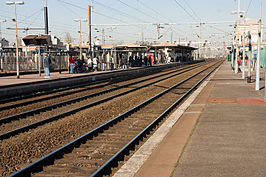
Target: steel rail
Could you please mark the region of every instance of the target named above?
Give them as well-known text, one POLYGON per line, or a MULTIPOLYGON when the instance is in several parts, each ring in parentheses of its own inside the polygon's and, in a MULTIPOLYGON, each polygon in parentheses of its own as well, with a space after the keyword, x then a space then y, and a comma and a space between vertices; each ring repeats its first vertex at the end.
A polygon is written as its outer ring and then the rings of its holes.
MULTIPOLYGON (((144 85, 115 95, 96 101, 85 105, 75 109, 56 115, 38 122, 33 123, 4 133, 0 134, 0 140, 6 139, 10 137, 37 127, 56 120, 60 119, 80 111, 105 102, 118 97, 140 89, 156 83, 170 78, 183 73, 187 72, 196 68, 201 67, 199 66, 195 66, 194 68, 186 70, 183 71, 174 75, 166 77, 161 79, 144 85)), ((5 122, 4 123, 11 120, 5 120, 11 117, 12 120, 22 118, 22 116, 27 116, 22 113, 15 117, 15 118, 12 116, 5 118, 3 118, 5 122), (18 116, 22 115, 21 116, 21 117, 18 116)), ((27 114, 35 114, 32 112, 28 111, 27 114)), ((36 110, 44 110, 44 108, 39 108, 36 110)), ((94 94, 89 94, 96 96, 97 93, 92 93, 94 94)), ((129 84, 127 84, 127 86, 132 85, 134 84, 131 83, 129 84)), ((104 93, 98 92, 99 94, 103 94, 104 93)), ((137 81, 138 83, 143 81, 137 81)), ((1 120, 3 119, 0 119, 0 123, 1 125, 1 120)), ((51 107, 48 109, 52 109, 52 107, 51 107)), ((146 80, 150 80, 148 79, 143 79, 146 80)), ((118 88, 113 88, 115 89, 119 88, 117 87, 118 88)), ((63 102, 62 104, 59 105, 63 105, 63 102)), ((127 87, 125 86, 124 86, 122 87, 127 87)), ((101 92, 106 92, 104 91, 103 91, 101 92)))
MULTIPOLYGON (((83 91, 85 91, 90 89, 92 88, 85 88, 83 89, 69 92, 58 95, 56 95, 48 97, 35 100, 25 102, 16 104, 8 105, 10 106, 1 107, 1 110, 5 110, 18 107, 21 106, 23 106, 34 103, 47 100, 56 98, 69 95, 70 94, 77 93, 83 91)), ((93 85, 102 83, 105 81, 99 81, 99 83, 94 82, 96 83, 84 84, 80 85, 66 88, 56 91, 55 92, 63 91, 71 89, 93 85)), ((53 91, 48 91, 50 92, 46 92, 41 94, 36 95, 35 93, 35 96, 39 96, 47 94, 54 93, 53 91)), ((110 83, 106 83, 106 84, 99 86, 93 88, 96 88, 105 86, 110 85, 110 83)), ((173 71, 166 74, 162 74, 161 76, 169 74, 176 72, 177 71, 173 71)), ((188 66, 190 67, 182 68, 183 69, 189 68, 194 66, 188 66)), ((110 80, 109 78, 106 82, 110 80)), ((116 82, 111 82, 114 83, 118 83, 116 82)), ((152 77, 155 78, 157 77, 152 77)), ((0 123, 1 125, 1 120, 0 123)), ((160 77, 159 75, 158 77, 160 77)), ((23 98, 24 100, 24 97, 23 98)))
MULTIPOLYGON (((81 91, 85 91, 90 89, 92 88, 83 88, 83 89, 60 94, 61 95, 56 95, 43 98, 42 98, 35 100, 28 101, 21 103, 13 104, 8 106, 2 107, 0 108, 1 110, 5 110, 15 108, 21 106, 23 106, 34 103, 48 100, 60 97, 67 96, 67 95, 77 93, 81 91)), ((78 86, 69 87, 57 90, 58 91, 49 91, 44 93, 38 94, 33 95, 35 96, 30 96, 26 98, 27 97, 23 97, 23 99, 31 98, 44 95, 51 94, 58 92, 64 91, 81 87, 84 87, 93 85, 103 83, 104 81, 97 83, 96 82, 94 83, 78 85, 78 86)), ((104 86, 111 84, 109 83, 105 83, 107 84, 102 84, 104 85, 93 87, 96 88, 104 86)), ((14 99, 13 101, 19 101, 14 99)), ((109 79, 105 81, 109 81, 109 79)), ((12 102, 11 100, 10 102, 12 102)))
MULTIPOLYGON (((53 164, 54 160, 59 158, 61 157, 66 153, 70 152, 76 147, 85 142, 89 139, 91 139, 99 133, 118 122, 135 111, 143 107, 149 103, 160 97, 171 90, 201 73, 215 65, 215 64, 197 73, 167 89, 151 98, 125 112, 111 120, 92 130, 76 139, 69 143, 54 151, 34 162, 18 171, 10 175, 10 177, 30 176, 31 174, 32 173, 37 172, 42 170, 44 166, 48 165, 53 164)), ((96 171, 94 172, 92 176, 102 176, 110 164, 114 164, 114 160, 120 159, 118 158, 127 151, 132 144, 138 140, 139 140, 140 136, 150 128, 145 128, 140 135, 134 138, 122 149, 96 171)), ((202 82, 202 78, 200 83, 199 81, 194 87, 190 89, 190 92, 198 85, 202 82)), ((165 112, 159 117, 164 117, 162 116, 166 114, 166 110, 165 112)), ((155 120, 152 124, 153 124, 159 120, 155 120)), ((188 96, 188 93, 184 94, 188 96)), ((185 96, 182 96, 183 100, 185 96)), ((213 72, 214 70, 210 71, 213 72)), ((206 78, 207 76, 203 77, 206 78)), ((166 109, 169 110, 171 109, 166 109)))
POLYGON ((31 98, 44 95, 49 94, 55 93, 68 90, 73 89, 80 87, 88 86, 97 84, 110 81, 110 79, 103 79, 105 80, 95 81, 91 83, 82 84, 73 86, 69 86, 69 87, 53 89, 54 90, 41 91, 41 93, 36 92, 31 94, 23 95, 15 97, 8 98, 2 99, 0 100, 0 104, 2 104, 10 102, 17 101, 23 99, 31 98))
MULTIPOLYGON (((40 92, 44 92, 46 93, 41 93, 35 92, 31 94, 19 95, 21 96, 15 97, 1 99, 0 97, 0 104, 6 103, 8 102, 15 101, 20 99, 24 99, 38 96, 43 95, 45 95, 47 93, 54 93, 60 91, 61 91, 61 87, 60 89, 59 87, 57 88, 55 88, 52 90, 45 89, 47 90, 43 90, 40 92), (55 89, 57 90, 54 90, 55 89), (39 94, 36 94, 37 93, 39 94)), ((55 82, 65 80, 72 80, 76 78, 82 78, 89 77, 86 75, 84 76, 79 76, 72 78, 64 78, 52 80, 46 81, 40 81, 32 84, 46 83, 49 82, 55 82)), ((62 90, 66 90, 75 88, 81 86, 75 86, 71 87, 67 86, 66 87, 62 89, 62 90)), ((100 82, 99 83, 108 81, 110 79, 102 79, 97 82, 100 82)), ((124 78, 124 76, 115 76, 115 79, 124 78)), ((192 64, 190 63, 183 63, 176 66, 179 66, 187 64, 192 64)), ((160 68, 163 69, 170 68, 173 66, 167 66, 164 68, 160 68)), ((120 71, 114 71, 119 73, 121 72, 125 72, 122 70, 120 71)), ((109 73, 102 73, 102 75, 106 75, 109 73)), ((93 84, 98 81, 95 81, 94 82, 90 84, 93 84)), ((201 62, 196 62, 193 64, 199 63, 201 62)), ((147 75, 148 74, 143 74, 143 76, 147 75)), ((87 85, 87 83, 85 84, 80 84, 83 85, 87 85)), ((24 85, 26 84, 21 84, 24 85)), ((127 71, 129 71, 128 69, 127 71)), ((19 85, 21 85, 20 83, 19 85)))
POLYGON ((220 64, 216 67, 205 76, 199 81, 191 88, 181 97, 175 102, 159 116, 143 130, 127 144, 112 157, 104 164, 97 170, 91 175, 91 177, 95 177, 100 176, 107 175, 107 172, 109 172, 111 167, 119 161, 119 159, 120 159, 128 153, 132 147, 133 146, 138 142, 156 126, 163 118, 167 116, 167 114, 171 111, 183 100, 199 85, 212 73, 220 66, 220 64))

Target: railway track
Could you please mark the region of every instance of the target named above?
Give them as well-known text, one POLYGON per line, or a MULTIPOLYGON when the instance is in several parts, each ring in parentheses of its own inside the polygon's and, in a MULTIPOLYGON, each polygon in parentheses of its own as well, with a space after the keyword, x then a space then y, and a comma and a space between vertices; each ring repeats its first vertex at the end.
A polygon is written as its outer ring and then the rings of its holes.
MULTIPOLYGON (((8 98, 0 99, 0 104, 10 103, 11 102, 15 102, 21 100, 23 100, 31 98, 36 98, 37 96, 37 100, 38 100, 40 96, 45 96, 49 94, 55 94, 70 91, 68 90, 76 89, 84 87, 96 85, 102 83, 106 83, 110 81, 110 79, 107 79, 103 80, 97 81, 90 83, 82 84, 74 85, 76 86, 71 86, 63 88, 60 88, 49 90, 39 92, 35 92, 30 94, 21 95, 8 98)), ((75 90, 78 92, 79 92, 79 90, 75 90)), ((74 91, 73 93, 75 93, 74 91)))
MULTIPOLYGON (((81 97, 96 92, 97 89, 99 93, 100 90, 105 90, 110 89, 107 91, 111 91, 115 89, 120 89, 118 88, 129 86, 128 82, 132 82, 129 84, 135 84, 138 82, 142 82, 149 79, 161 77, 165 75, 168 75, 177 72, 175 68, 175 70, 171 70, 163 72, 163 74, 158 74, 144 77, 144 79, 141 78, 133 79, 133 81, 123 81, 127 79, 122 77, 120 81, 116 80, 118 79, 105 82, 95 83, 79 85, 80 86, 75 86, 62 89, 40 93, 38 95, 34 94, 34 97, 29 96, 29 98, 23 97, 23 99, 21 100, 11 98, 8 102, 9 103, 0 103, 0 118, 11 115, 12 113, 12 109, 16 109, 16 114, 27 111, 34 108, 42 107, 60 102, 76 98, 77 97, 81 97), (20 107, 20 109, 19 110, 16 108, 20 107)), ((201 64, 194 64, 192 65, 186 66, 179 69, 180 71, 186 69, 193 67, 201 64)))
MULTIPOLYGON (((33 89, 36 91, 28 92, 21 92, 20 94, 7 96, 4 95, 0 97, 0 104, 3 104, 21 100, 24 99, 38 98, 44 96, 44 97, 48 95, 49 94, 54 94, 71 91, 71 93, 73 89, 77 90, 83 87, 92 86, 94 86, 101 83, 107 83, 107 84, 111 82, 114 83, 145 76, 156 73, 159 71, 166 71, 170 69, 170 71, 172 67, 182 67, 183 64, 179 64, 181 65, 178 65, 161 68, 160 67, 156 69, 146 71, 144 68, 140 68, 140 72, 136 72, 135 74, 120 74, 119 75, 120 71, 117 71, 112 74, 111 74, 107 77, 102 75, 109 75, 106 73, 99 74, 103 76, 97 79, 96 79, 98 75, 85 76, 81 76, 73 78, 67 78, 69 79, 64 78, 56 80, 50 80, 51 83, 49 87, 44 87, 43 89, 42 85, 45 86, 45 82, 31 83, 32 87, 35 87, 39 89, 33 89), (66 86, 59 86, 61 84, 55 84, 61 82, 65 83, 64 82, 68 83, 68 81, 72 81, 70 84, 62 84, 66 86), (84 79, 88 81, 84 85, 84 81, 80 83, 79 82, 80 78, 86 78, 84 79), (52 86, 54 85, 54 84, 58 86, 52 86), (78 82, 75 81, 78 80, 78 82), (92 78, 87 78, 90 77, 92 78)), ((17 87, 22 88, 23 85, 27 85, 28 87, 28 84, 23 84, 21 85, 15 86, 13 87, 17 87)), ((126 73, 131 73, 129 69, 126 73)))
POLYGON ((35 128, 39 126, 65 117, 85 109, 105 102, 115 98, 154 84, 164 80, 172 78, 196 68, 202 66, 202 64, 198 65, 182 68, 175 71, 171 71, 166 73, 151 77, 120 85, 110 88, 96 92, 83 96, 47 106, 28 111, 14 115, 6 117, 0 119, 0 126, 2 127, 0 133, 0 140, 2 140, 23 132, 27 131, 30 129, 35 128), (58 110, 55 113, 54 109, 58 110))
POLYGON ((190 77, 183 78, 177 83, 168 87, 157 84, 156 87, 164 88, 161 92, 117 116, 105 123, 84 134, 73 141, 68 143, 31 164, 11 175, 12 176, 30 176, 32 172, 34 176, 58 176, 62 175, 77 176, 99 176, 111 174, 113 167, 117 166, 118 162, 124 159, 125 156, 150 132, 165 118, 167 114, 171 111, 188 95, 213 71, 222 63, 218 62, 198 71, 190 77))

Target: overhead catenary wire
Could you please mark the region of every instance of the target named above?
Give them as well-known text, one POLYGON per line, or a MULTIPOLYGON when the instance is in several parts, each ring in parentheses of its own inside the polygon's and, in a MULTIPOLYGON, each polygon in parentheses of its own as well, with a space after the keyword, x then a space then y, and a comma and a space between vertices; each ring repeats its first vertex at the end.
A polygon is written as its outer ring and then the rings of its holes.
MULTIPOLYGON (((23 24, 29 27, 32 24, 38 25, 42 26, 44 24, 42 23, 41 23, 43 17, 40 14, 41 11, 43 11, 43 9, 39 9, 30 15, 26 15, 18 13, 19 17, 25 17, 18 21, 18 24, 23 24), (38 13, 39 16, 36 16, 32 21, 31 19, 38 13), (40 22, 36 22, 36 20, 40 21, 40 22)), ((52 23, 50 23, 50 29, 54 29, 54 31, 61 31, 66 29, 66 28, 62 26, 63 25, 65 25, 67 27, 71 26, 68 24, 64 24, 60 22, 56 22, 56 26, 52 26, 52 23), (61 27, 60 28, 60 24, 62 24, 61 27)), ((6 34, 10 36, 13 36, 13 33, 11 32, 7 32, 3 33, 6 34)), ((1 11, 6 13, 13 14, 9 11, 0 10, 1 11)), ((72 28, 68 28, 68 31, 77 32, 73 30, 70 29, 72 28)), ((14 26, 15 25, 9 25, 11 26, 6 28, 10 28, 14 26)), ((20 31, 18 32, 21 33, 20 37, 22 34, 22 32, 20 31)), ((35 30, 35 31, 39 31, 38 30, 35 30)), ((51 20, 54 21, 54 19, 51 20)), ((43 30, 39 30, 40 31, 42 31, 43 30)), ((2 16, 4 16, 3 14, 2 16)), ((7 18, 9 18, 8 16, 7 18)))
MULTIPOLYGON (((31 17, 36 13, 40 12, 40 10, 43 11, 43 9, 41 9, 37 11, 30 15, 26 15, 18 13, 17 13, 19 17, 26 17, 24 18, 23 19, 18 21, 19 24, 23 24, 27 25, 28 24, 27 22, 31 19, 28 17, 31 17)), ((69 27, 69 24, 65 24, 60 21, 54 21, 54 19, 51 19, 51 21, 53 21, 57 23, 57 25, 57 26, 61 26, 59 25, 58 24, 59 24, 69 27)), ((13 18, 10 18, 10 16, 1 15, 1 16, 11 20, 13 18)), ((0 9, 0 11, 5 12, 10 14, 14 14, 9 11, 5 11, 0 9)), ((40 23, 36 23, 35 21, 35 25, 43 25, 43 24, 39 22, 40 23)), ((39 15, 39 19, 41 22, 43 17, 41 15, 40 17, 39 15)), ((14 26, 9 26, 12 27, 14 26)))
MULTIPOLYGON (((97 12, 94 10, 92 10, 92 12, 98 15, 104 16, 104 17, 118 21, 124 23, 122 24, 126 24, 127 22, 117 18, 113 17, 111 17, 102 13, 98 12, 97 12)), ((78 5, 74 4, 61 0, 56 0, 59 2, 67 4, 73 7, 78 8, 82 10, 87 11, 87 9, 78 5)), ((149 31, 151 30, 146 29, 146 28, 145 26, 145 30, 149 31)), ((125 14, 127 13, 120 11, 121 12, 125 14)), ((97 2, 96 2, 97 4, 102 4, 97 2)), ((116 9, 112 8, 110 8, 114 10, 116 9)), ((107 7, 106 4, 105 7, 107 7)), ((133 15, 132 18, 134 18, 133 15)), ((137 28, 139 27, 137 26, 136 26, 137 28)), ((95 1, 93 1, 94 2, 95 4, 95 1)))
MULTIPOLYGON (((67 2, 60 0, 62 1, 59 0, 57 1, 64 2, 66 4, 68 4, 76 7, 77 8, 82 9, 87 11, 87 9, 83 7, 73 4, 67 2)), ((94 13, 99 15, 104 16, 108 18, 110 18, 110 17, 111 16, 107 16, 104 14, 94 11, 94 13)), ((125 23, 127 22, 122 21, 119 19, 117 19, 111 18, 112 19, 125 23)), ((57 24, 57 27, 52 27, 55 29, 61 29, 58 27, 59 21, 57 24)), ((27 24, 20 21, 19 23, 23 24, 27 24)), ((64 24, 66 26, 70 26, 68 24, 64 24)), ((39 9, 36 13, 40 12, 40 11, 39 9)), ((39 23, 34 23, 37 24, 41 24, 39 23)), ((146 31, 146 27, 145 25, 145 29, 146 31)), ((36 17, 35 20, 33 21, 36 21, 36 17)), ((141 28, 143 29, 142 26, 141 28)), ((63 27, 62 28, 63 30, 63 27)))
POLYGON ((190 14, 177 0, 174 0, 175 3, 182 9, 193 19, 196 21, 198 20, 190 14))
POLYGON ((142 14, 144 14, 144 15, 156 20, 154 17, 136 8, 120 0, 116 0, 119 2, 132 9, 133 9, 138 12, 142 14))
MULTIPOLYGON (((93 3, 103 7, 108 10, 111 10, 117 13, 120 13, 120 15, 123 14, 135 20, 141 21, 145 23, 149 23, 147 21, 137 17, 129 14, 120 10, 116 8, 114 8, 105 4, 100 3, 95 1, 96 0, 92 0, 92 4, 93 3)), ((143 28, 144 27, 135 26, 133 27, 140 28, 142 31, 143 29, 148 31, 150 32, 149 28, 148 30, 146 26, 143 28)))
MULTIPOLYGON (((115 11, 116 13, 120 13, 125 15, 129 17, 135 19, 139 19, 137 20, 141 21, 145 23, 149 23, 148 22, 142 19, 138 18, 135 16, 133 16, 127 13, 123 12, 120 10, 106 5, 95 1, 96 0, 92 0, 93 3, 104 7, 109 10, 115 11)), ((133 7, 125 3, 122 4, 127 5, 127 7, 131 7, 129 8, 136 10, 140 12, 140 10, 133 7)), ((153 9, 154 12, 161 16, 162 16, 160 13, 153 9)), ((141 3, 142 5, 147 7, 142 1, 141 3)), ((150 15, 148 15, 148 16, 154 18, 152 19, 156 19, 150 15)), ((147 16, 147 12, 143 14, 147 16)), ((169 21, 170 19, 166 17, 162 17, 168 19, 169 21)), ((149 9, 152 9, 150 6, 149 9)), ((146 31, 146 26, 144 26, 145 28, 146 31)), ((119 1, 120 3, 122 2, 120 1, 119 1)), ((142 10, 141 12, 143 12, 142 10)))
MULTIPOLYGON (((38 16, 37 16, 31 21, 32 22, 27 25, 30 26, 34 23, 36 22, 36 20, 40 17, 38 16)), ((40 13, 37 15, 41 15, 39 14, 44 10, 38 12, 40 13)))
POLYGON ((245 13, 244 19, 245 19, 248 13, 250 6, 252 2, 252 0, 250 0, 249 3, 249 4, 245 13))
POLYGON ((201 19, 191 7, 186 0, 183 0, 192 12, 196 18, 197 17, 201 22, 201 19))
MULTIPOLYGON (((136 4, 123 0, 118 0, 118 2, 112 1, 110 6, 106 1, 106 3, 102 1, 96 0, 89 0, 85 1, 78 1, 81 2, 94 2, 94 8, 92 12, 95 14, 95 18, 96 20, 98 15, 107 18, 111 24, 113 19, 115 23, 120 22, 124 24, 129 23, 133 23, 132 19, 136 19, 140 22, 145 22, 141 25, 130 24, 133 27, 118 29, 121 31, 126 30, 130 34, 132 34, 135 27, 140 28, 146 33, 146 28, 150 32, 146 34, 148 39, 148 36, 157 36, 153 34, 156 33, 156 22, 160 22, 160 18, 163 21, 173 22, 172 17, 168 16, 160 11, 162 10, 156 10, 156 6, 152 3, 147 6, 146 1, 137 1, 142 6, 136 6, 136 4), (150 16, 148 16, 140 12, 138 13, 132 10, 122 6, 122 4, 118 4, 120 1, 132 6, 150 16), (112 11, 117 13, 121 15, 119 16, 116 14, 111 12, 112 11), (151 21, 153 23, 144 23, 147 21, 151 21), (153 14, 158 14, 158 18, 154 18, 157 16, 153 14), (108 13, 107 9, 109 9, 111 13, 108 13), (100 6, 105 7, 106 9, 101 8, 100 6), (154 22, 153 18, 158 20, 154 22), (139 13, 143 14, 144 15, 139 15, 139 13), (152 20, 148 19, 152 18, 152 20)), ((70 12, 69 9, 76 12, 75 15, 82 14, 86 14, 81 11, 87 12, 87 7, 81 3, 77 3, 73 1, 67 0, 56 0, 64 6, 64 10, 68 9, 68 12, 70 12), (79 10, 74 9, 78 7, 79 10), (74 7, 73 5, 77 5, 74 7)), ((77 31, 72 29, 73 24, 65 24, 61 23, 65 20, 56 19, 59 22, 55 22, 56 18, 50 18, 51 23, 49 24, 53 32, 60 33, 60 30, 69 31, 77 31)), ((167 25, 171 26, 175 37, 181 34, 181 37, 185 36, 191 37, 193 33, 196 34, 195 31, 198 32, 198 30, 194 28, 194 31, 190 30, 185 30, 183 35, 182 31, 184 30, 183 25, 177 30, 178 26, 173 27, 174 23, 159 23, 162 25, 167 25)), ((177 0, 183 8, 184 6, 189 13, 196 18, 198 18, 195 11, 188 5, 189 9, 184 3, 188 4, 187 1, 182 2, 177 0)), ((43 18, 38 18, 34 16, 34 24, 39 24, 43 26, 43 18)), ((168 26, 162 26, 165 28, 160 30, 162 35, 169 31, 168 26)), ((32 23, 32 18, 24 22, 32 23)), ((102 18, 99 20, 94 22, 101 22, 100 20, 107 20, 106 19, 102 18)), ((19 20, 18 22, 21 24, 26 24, 19 20)), ((171 35, 167 33, 166 37, 168 38, 171 35)), ((92 25, 97 26, 97 23, 92 25)), ((116 33, 120 32, 117 29, 116 33)), ((6 24, 11 24, 10 22, 6 24)))
MULTIPOLYGON (((156 14, 169 21, 169 22, 173 22, 172 19, 169 18, 163 15, 159 12, 153 8, 147 5, 143 2, 142 1, 138 1, 139 4, 140 2, 140 4, 148 9, 149 9, 155 13, 156 14)), ((184 33, 186 33, 186 32, 180 29, 177 29, 180 31, 184 33)), ((175 28, 173 31, 177 34, 178 34, 180 33, 176 32, 175 28)), ((171 27, 173 27, 172 24, 171 27)))
POLYGON ((142 19, 137 17, 124 12, 118 9, 114 8, 110 6, 108 6, 104 4, 98 2, 94 0, 92 0, 93 2, 94 3, 106 8, 107 9, 114 11, 114 12, 123 14, 133 19, 136 19, 145 23, 149 23, 148 22, 142 19))
MULTIPOLYGON (((184 13, 185 11, 187 15, 188 14, 193 20, 198 21, 195 17, 188 12, 177 0, 174 0, 175 3, 182 9, 183 9, 184 13)), ((194 34, 199 37, 199 35, 191 28, 194 34)), ((200 22, 201 24, 201 20, 199 17, 200 22)), ((192 9, 191 7, 192 12, 194 12, 192 9)))
MULTIPOLYGON (((123 22, 121 23, 126 23, 126 22, 120 19, 106 15, 102 13, 98 12, 94 10, 92 10, 93 13, 103 16, 107 18, 112 19, 116 21, 123 22)), ((61 0, 56 0, 59 2, 64 3, 76 8, 86 11, 88 11, 88 9, 78 5, 71 3, 61 0)))
POLYGON ((140 1, 137 2, 140 3, 140 4, 148 9, 149 9, 155 13, 156 14, 160 16, 165 19, 167 19, 170 23, 172 20, 171 19, 163 15, 156 10, 150 6, 146 5, 144 2, 140 1))
MULTIPOLYGON (((19 14, 19 16, 25 17, 18 21, 19 23, 24 22, 26 23, 24 24, 28 24, 26 22, 31 20, 32 16, 33 18, 38 12, 38 16, 42 10, 43 12, 43 9, 38 9, 38 10, 29 15, 27 15, 19 14)), ((0 10, 1 11, 9 13, 13 14, 9 11, 0 10)), ((14 27, 14 25, 13 25, 9 27, 14 27)))
MULTIPOLYGON (((80 18, 82 18, 80 15, 80 14, 68 7, 63 3, 60 4, 71 12, 71 13, 76 15, 80 18)), ((58 0, 57 0, 57 1, 61 2, 58 0)))

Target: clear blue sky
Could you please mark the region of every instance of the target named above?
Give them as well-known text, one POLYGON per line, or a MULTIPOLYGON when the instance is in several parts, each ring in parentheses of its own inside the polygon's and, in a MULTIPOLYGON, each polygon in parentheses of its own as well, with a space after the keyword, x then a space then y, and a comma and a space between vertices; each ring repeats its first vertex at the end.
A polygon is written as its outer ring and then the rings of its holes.
MULTIPOLYGON (((79 23, 73 21, 73 19, 80 18, 88 18, 87 6, 92 4, 92 24, 122 24, 126 23, 131 24, 145 23, 196 22, 202 21, 207 22, 236 21, 237 16, 230 13, 237 10, 237 0, 92 0, 48 0, 49 22, 49 29, 52 34, 64 40, 66 32, 69 32, 74 39, 74 42, 79 42, 79 23)), ((46 0, 24 0, 25 4, 17 6, 18 23, 18 27, 44 27, 43 9, 46 0)), ((134 26, 118 27, 113 30, 113 36, 116 43, 121 42, 135 42, 141 40, 141 33, 143 32, 145 40, 150 41, 154 41, 157 36, 156 25, 146 25, 144 26, 134 26)), ((163 36, 160 42, 170 41, 171 30, 173 33, 173 40, 175 41, 187 39, 193 41, 199 40, 200 29, 195 25, 174 25, 172 26, 166 25, 159 31, 163 36)), ((202 40, 217 41, 225 40, 229 42, 230 38, 224 31, 231 33, 234 29, 227 24, 217 24, 215 25, 203 25, 202 40)), ((14 16, 14 7, 6 5, 4 0, 0 0, 0 19, 6 19, 7 23, 1 23, 2 29, 2 36, 13 42, 15 35, 15 31, 5 29, 8 27, 15 27, 15 23, 11 21, 14 16)), ((259 0, 241 0, 241 11, 247 11, 246 18, 259 19, 259 0)), ((96 32, 95 28, 101 29, 105 28, 106 42, 110 42, 111 30, 106 27, 98 27, 93 26, 93 37, 101 39, 101 32, 96 32)), ((83 23, 82 32, 84 32, 83 41, 87 40, 88 22, 83 23)), ((266 20, 266 4, 264 0, 263 5, 263 24, 266 20)), ((28 34, 42 34, 44 31, 28 31, 28 34)), ((18 36, 22 37, 26 36, 25 32, 20 31, 18 36)))

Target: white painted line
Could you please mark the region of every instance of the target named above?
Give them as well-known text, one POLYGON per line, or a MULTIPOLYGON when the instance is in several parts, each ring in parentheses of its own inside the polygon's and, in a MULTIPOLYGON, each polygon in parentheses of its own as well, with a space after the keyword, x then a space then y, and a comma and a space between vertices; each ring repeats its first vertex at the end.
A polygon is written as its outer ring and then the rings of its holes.
POLYGON ((194 111, 190 112, 184 112, 184 114, 200 114, 202 112, 200 111, 194 111))
POLYGON ((176 110, 157 130, 139 149, 113 176, 116 177, 133 177, 148 158, 152 153, 153 151, 163 139, 174 125, 179 119, 185 111, 191 104, 196 98, 203 89, 208 83, 210 79, 211 78, 212 78, 219 69, 220 67, 207 79, 207 80, 203 82, 197 90, 176 110))
POLYGON ((203 106, 207 105, 205 104, 191 104, 190 107, 203 106))

